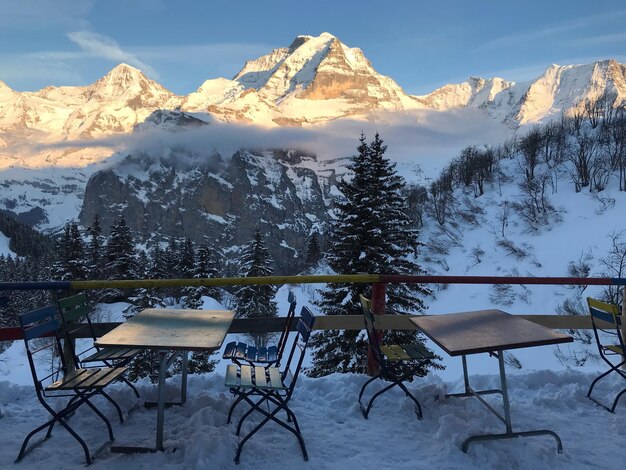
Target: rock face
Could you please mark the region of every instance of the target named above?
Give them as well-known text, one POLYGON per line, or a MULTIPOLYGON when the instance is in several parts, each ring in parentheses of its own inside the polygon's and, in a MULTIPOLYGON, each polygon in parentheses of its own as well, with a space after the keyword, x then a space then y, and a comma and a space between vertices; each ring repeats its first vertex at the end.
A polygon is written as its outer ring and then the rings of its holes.
POLYGON ((188 237, 197 242, 206 242, 227 251, 234 250, 251 240, 257 225, 266 236, 266 243, 274 259, 276 274, 289 273, 300 267, 301 259, 296 256, 302 252, 307 238, 315 231, 319 231, 328 219, 328 195, 331 183, 308 167, 315 163, 315 156, 291 150, 266 152, 239 151, 226 161, 217 155, 208 156, 206 162, 182 169, 179 161, 189 156, 180 153, 171 155, 171 159, 157 163, 147 155, 129 156, 119 167, 94 173, 87 184, 83 207, 78 220, 87 226, 98 213, 106 232, 121 213, 137 237, 143 241, 164 240, 168 237, 188 237))

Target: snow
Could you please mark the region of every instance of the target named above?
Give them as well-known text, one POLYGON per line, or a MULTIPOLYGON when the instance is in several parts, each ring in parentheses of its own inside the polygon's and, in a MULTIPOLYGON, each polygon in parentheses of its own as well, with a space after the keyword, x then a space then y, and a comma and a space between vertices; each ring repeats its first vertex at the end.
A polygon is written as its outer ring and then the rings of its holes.
POLYGON ((9 247, 10 239, 1 232, 0 233, 0 255, 15 257, 16 255, 9 247))
MULTIPOLYGON (((533 469, 542 468, 562 469, 581 468, 621 469, 626 456, 624 447, 626 407, 619 405, 615 414, 606 413, 584 396, 593 376, 579 371, 535 371, 508 378, 514 430, 552 429, 563 439, 564 454, 557 454, 554 439, 548 436, 473 444, 465 455, 459 447, 468 435, 503 431, 503 426, 475 399, 434 399, 460 389, 461 381, 444 381, 436 373, 408 384, 423 406, 424 420, 417 420, 409 400, 398 390, 389 391, 377 400, 367 421, 362 417, 357 401, 358 393, 367 376, 337 374, 315 380, 301 375, 291 404, 302 430, 310 459, 307 464, 303 460, 295 437, 276 425, 267 425, 244 446, 240 466, 233 463, 236 446, 235 424, 226 424, 226 417, 232 398, 224 386, 224 375, 217 373, 189 377, 188 402, 184 407, 173 407, 165 410, 165 452, 152 454, 112 454, 106 451, 95 461, 93 468, 107 469, 128 468, 214 468, 271 469, 275 468, 366 469, 394 468, 399 469, 462 468, 466 469, 507 468, 533 469)), ((35 397, 32 386, 20 386, 4 381, 0 383, 0 401, 4 415, 0 422, 0 468, 11 468, 26 433, 48 418, 35 397)), ((62 428, 55 428, 51 439, 25 457, 19 467, 25 469, 56 468, 62 461, 64 469, 84 468, 84 457, 78 444, 62 428)), ((156 412, 139 407, 122 425, 116 422, 114 409, 107 403, 96 398, 96 403, 112 421, 117 445, 154 445, 156 412)), ((90 410, 80 409, 70 421, 94 450, 107 438, 104 428, 90 410)), ((137 402, 129 387, 115 384, 109 392, 126 411, 137 402)), ((477 389, 498 387, 497 375, 481 375, 470 378, 477 389)), ((155 399, 156 387, 142 380, 138 388, 143 399, 155 399)), ((173 377, 166 385, 167 399, 176 399, 181 377, 173 377)), ((615 394, 624 383, 608 380, 604 391, 615 394)), ((246 408, 241 405, 235 414, 235 423, 246 408)), ((254 424, 251 420, 242 430, 249 431, 254 424)))

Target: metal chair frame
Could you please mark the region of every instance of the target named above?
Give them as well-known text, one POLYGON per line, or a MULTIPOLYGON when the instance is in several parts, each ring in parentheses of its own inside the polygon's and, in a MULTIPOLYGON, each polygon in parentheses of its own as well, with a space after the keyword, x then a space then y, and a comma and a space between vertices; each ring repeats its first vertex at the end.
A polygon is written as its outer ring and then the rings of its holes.
POLYGON ((619 400, 626 392, 626 387, 618 393, 610 407, 604 404, 591 396, 593 389, 598 382, 613 372, 615 372, 626 380, 626 373, 621 369, 626 363, 626 351, 624 339, 622 335, 621 328, 623 319, 618 306, 613 304, 602 302, 592 298, 587 298, 591 318, 595 337, 601 359, 609 366, 609 370, 603 373, 593 380, 586 396, 595 403, 613 414, 619 400), (609 335, 617 340, 618 345, 604 345, 600 336, 600 332, 609 335), (601 327, 596 320, 600 320, 610 323, 612 326, 610 330, 601 327), (620 363, 615 364, 609 359, 612 357, 621 357, 620 363))
MULTIPOLYGON (((286 364, 280 374, 280 385, 270 386, 266 381, 266 377, 249 386, 242 385, 230 387, 231 392, 238 397, 230 407, 227 420, 230 424, 233 412, 237 405, 244 401, 250 405, 250 409, 243 414, 238 423, 235 435, 240 436, 243 423, 255 411, 263 415, 263 420, 258 424, 240 440, 234 461, 239 464, 242 450, 246 442, 264 426, 271 421, 276 423, 296 436, 302 452, 304 460, 308 462, 308 455, 303 437, 296 417, 289 405, 300 372, 315 318, 307 307, 302 307, 301 316, 297 324, 297 333, 292 345, 286 364), (285 411, 287 418, 285 422, 277 416, 281 411, 285 411), (293 372, 290 371, 293 364, 295 364, 293 372), (261 382, 265 382, 265 387, 261 382)), ((239 367, 238 375, 241 379, 241 370, 248 368, 267 372, 271 378, 271 373, 279 368, 266 368, 244 365, 239 367)))
POLYGON ((123 422, 122 412, 118 404, 102 389, 117 378, 125 370, 104 368, 100 369, 82 369, 73 364, 72 378, 66 379, 66 375, 69 371, 67 361, 63 353, 61 333, 61 325, 57 317, 57 310, 53 305, 22 314, 19 318, 24 337, 25 346, 38 400, 53 418, 31 431, 24 440, 15 462, 19 462, 26 455, 49 438, 56 423, 66 429, 82 447, 88 466, 114 439, 111 424, 104 414, 89 400, 96 395, 101 395, 116 407, 120 422, 123 422), (85 442, 68 423, 68 418, 84 403, 106 424, 109 438, 92 456, 85 442), (36 355, 45 351, 52 354, 52 358, 59 357, 59 366, 42 378, 39 377, 35 360, 36 355), (46 400, 60 397, 70 398, 63 409, 56 411, 46 400), (47 428, 46 436, 30 446, 27 444, 33 436, 47 428), (48 344, 34 345, 30 343, 42 339, 48 344), (64 379, 57 380, 60 376, 64 379))
MULTIPOLYGON (((421 420, 423 416, 421 405, 414 395, 407 388, 403 382, 411 380, 415 374, 414 371, 408 372, 400 372, 394 371, 390 363, 386 358, 381 348, 382 344, 383 332, 376 329, 375 324, 375 319, 372 310, 371 300, 361 295, 360 297, 365 323, 366 331, 372 355, 379 368, 379 372, 364 383, 359 394, 358 400, 363 416, 367 419, 375 400, 382 394, 395 387, 399 387, 414 404, 417 418, 421 420), (378 379, 385 380, 391 383, 378 391, 371 397, 366 406, 362 403, 363 396, 367 386, 378 379)), ((406 359, 398 359, 396 362, 404 364, 414 364, 416 368, 435 356, 429 351, 425 349, 419 352, 422 358, 413 357, 406 359)))
MULTIPOLYGON (((142 351, 138 349, 122 348, 101 348, 96 345, 97 336, 90 317, 91 310, 86 296, 83 293, 73 296, 61 299, 57 302, 63 323, 63 328, 66 335, 66 340, 71 346, 75 357, 75 361, 83 367, 98 367, 90 364, 101 363, 111 368, 126 367, 134 357, 142 351), (74 342, 72 335, 87 326, 90 336, 93 341, 92 345, 83 351, 76 352, 74 342), (89 354, 92 351, 96 352, 89 354)), ((140 399, 140 395, 136 387, 126 377, 121 377, 121 380, 132 389, 136 397, 140 399)))
POLYGON ((295 314, 297 304, 295 296, 291 291, 288 295, 289 308, 286 317, 286 321, 278 341, 275 346, 276 352, 275 358, 269 354, 269 348, 261 348, 257 349, 255 346, 242 342, 231 342, 227 344, 222 359, 232 360, 235 364, 240 365, 246 363, 250 365, 262 365, 266 367, 274 366, 279 367, 284 352, 295 314))

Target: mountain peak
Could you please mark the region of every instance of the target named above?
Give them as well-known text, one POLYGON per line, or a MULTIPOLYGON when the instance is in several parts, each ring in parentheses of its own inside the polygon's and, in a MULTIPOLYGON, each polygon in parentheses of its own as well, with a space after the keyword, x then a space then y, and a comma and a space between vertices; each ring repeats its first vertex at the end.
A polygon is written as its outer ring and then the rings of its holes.
POLYGON ((97 98, 106 100, 111 98, 132 97, 137 97, 142 101, 148 100, 152 97, 169 95, 173 95, 162 86, 147 77, 138 69, 125 63, 121 63, 115 67, 104 76, 88 87, 89 93, 91 99, 97 98))
POLYGON ((13 91, 6 83, 1 80, 0 81, 0 94, 9 94, 13 93, 13 91))

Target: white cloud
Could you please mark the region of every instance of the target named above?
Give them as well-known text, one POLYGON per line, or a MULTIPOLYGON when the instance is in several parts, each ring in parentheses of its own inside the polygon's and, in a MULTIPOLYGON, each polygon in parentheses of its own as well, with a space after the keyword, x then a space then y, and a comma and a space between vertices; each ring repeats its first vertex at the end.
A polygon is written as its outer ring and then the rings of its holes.
MULTIPOLYGON (((214 151, 227 158, 241 148, 262 149, 296 149, 316 154, 319 160, 327 160, 355 155, 359 136, 362 130, 370 140, 377 131, 388 146, 388 157, 406 167, 418 165, 430 176, 436 175, 451 158, 457 156, 461 149, 470 145, 498 144, 510 136, 511 130, 477 110, 467 110, 442 112, 424 111, 397 113, 378 113, 372 121, 344 119, 337 120, 316 128, 269 128, 251 125, 214 122, 209 125, 177 132, 149 129, 129 134, 94 140, 62 142, 50 145, 38 145, 36 150, 74 148, 107 147, 123 155, 143 152, 154 158, 170 159, 172 149, 183 149, 191 155, 202 156, 214 151)), ((179 165, 184 163, 178 154, 179 165)), ((196 157, 190 157, 193 164, 196 157)), ((110 163, 118 161, 115 157, 110 163)))
POLYGON ((149 65, 141 60, 133 53, 123 50, 121 46, 113 39, 97 33, 88 31, 79 31, 66 34, 68 38, 78 45, 81 49, 90 54, 119 63, 123 62, 141 69, 146 74, 157 81, 160 75, 149 65))

